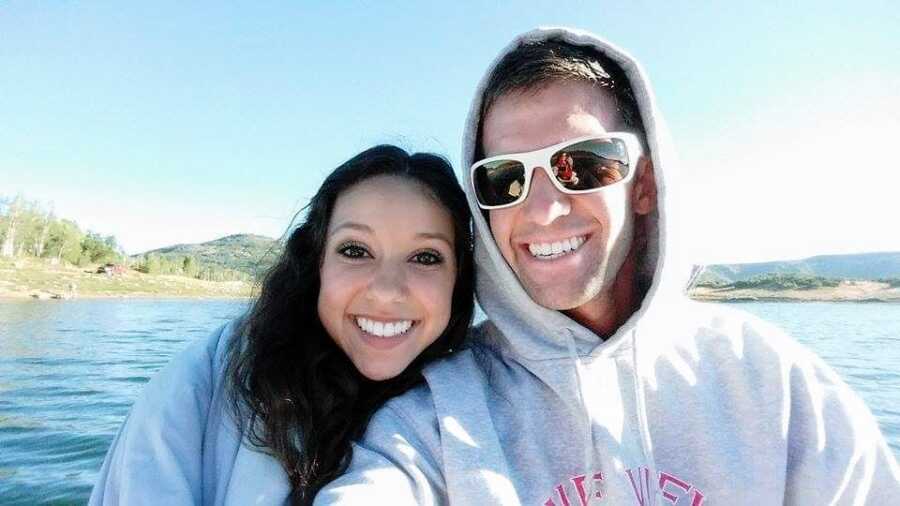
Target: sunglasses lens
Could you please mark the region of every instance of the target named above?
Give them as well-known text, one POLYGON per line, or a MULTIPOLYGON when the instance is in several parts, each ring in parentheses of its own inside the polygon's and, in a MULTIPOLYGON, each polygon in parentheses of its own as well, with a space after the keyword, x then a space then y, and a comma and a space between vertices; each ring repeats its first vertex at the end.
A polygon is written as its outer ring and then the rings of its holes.
POLYGON ((558 151, 551 156, 551 166, 558 182, 567 189, 575 191, 596 189, 611 185, 623 180, 628 176, 629 164, 627 149, 625 143, 619 139, 594 139, 580 142, 566 147, 558 151))
POLYGON ((478 201, 483 205, 492 206, 506 205, 516 201, 521 197, 525 184, 525 169, 523 163, 513 160, 496 160, 477 167, 473 173, 473 181, 478 201))

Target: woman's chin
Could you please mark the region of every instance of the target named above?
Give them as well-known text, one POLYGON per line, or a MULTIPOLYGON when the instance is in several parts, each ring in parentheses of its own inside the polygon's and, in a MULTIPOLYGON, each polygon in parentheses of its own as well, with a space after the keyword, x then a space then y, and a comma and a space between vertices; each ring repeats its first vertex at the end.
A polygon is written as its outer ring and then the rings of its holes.
POLYGON ((359 371, 366 378, 373 381, 383 381, 391 379, 401 374, 405 367, 402 367, 398 364, 388 364, 384 363, 380 364, 373 364, 356 364, 359 371))

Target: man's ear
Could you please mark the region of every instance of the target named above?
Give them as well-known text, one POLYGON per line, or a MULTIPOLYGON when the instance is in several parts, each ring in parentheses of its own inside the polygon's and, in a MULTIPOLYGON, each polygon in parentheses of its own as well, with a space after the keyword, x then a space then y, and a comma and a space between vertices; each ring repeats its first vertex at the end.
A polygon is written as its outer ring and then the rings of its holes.
POLYGON ((649 157, 642 157, 638 163, 632 195, 632 203, 633 211, 639 215, 647 215, 655 209, 657 204, 657 190, 652 162, 649 157))

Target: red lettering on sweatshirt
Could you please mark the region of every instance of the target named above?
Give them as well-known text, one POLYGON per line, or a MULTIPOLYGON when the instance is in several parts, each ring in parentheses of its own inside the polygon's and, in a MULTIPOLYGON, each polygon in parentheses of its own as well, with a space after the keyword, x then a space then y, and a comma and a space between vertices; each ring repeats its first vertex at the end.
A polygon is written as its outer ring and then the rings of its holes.
MULTIPOLYGON (((660 493, 667 502, 674 505, 689 506, 704 506, 705 495, 691 484, 679 478, 673 474, 662 471, 658 472, 658 483, 651 481, 649 468, 643 466, 625 470, 630 482, 636 506, 648 506, 653 503, 654 493, 660 493)), ((579 501, 579 506, 587 506, 591 503, 603 501, 605 497, 603 490, 604 475, 600 471, 591 475, 591 481, 588 483, 588 475, 580 475, 569 478, 579 501)), ((554 486, 554 493, 543 503, 543 506, 558 506, 552 496, 556 496, 560 502, 560 506, 573 506, 566 489, 566 482, 554 486)))
POLYGON ((693 491, 690 496, 691 498, 690 506, 702 506, 704 498, 703 494, 690 484, 668 473, 659 472, 659 488, 664 498, 672 504, 678 504, 679 499, 688 497, 687 493, 693 491))
POLYGON ((691 506, 702 506, 704 501, 704 496, 700 491, 695 489, 693 494, 693 498, 691 504, 691 506))
POLYGON ((680 496, 686 493, 691 489, 691 485, 665 472, 660 472, 659 485, 659 489, 661 490, 663 497, 673 504, 676 504, 678 497, 665 487, 671 485, 681 490, 680 496))
POLYGON ((570 478, 570 481, 574 484, 580 500, 580 506, 587 506, 590 499, 595 498, 602 501, 603 496, 601 484, 604 478, 603 474, 599 472, 592 475, 593 483, 592 490, 594 490, 590 497, 585 488, 584 483, 587 477, 586 475, 582 475, 570 478))
POLYGON ((651 493, 649 489, 649 469, 642 467, 640 467, 635 470, 631 469, 627 469, 626 472, 631 483, 635 498, 639 506, 645 506, 645 500, 651 496, 651 493), (636 484, 633 474, 633 471, 636 471, 638 476, 636 484), (645 471, 642 474, 641 471, 645 471))
POLYGON ((561 484, 556 487, 556 491, 560 499, 562 506, 571 506, 564 488, 561 484))
MULTIPOLYGON (((591 493, 585 486, 585 482, 587 479, 587 475, 580 475, 572 477, 568 480, 574 485, 579 501, 579 506, 588 506, 589 501, 595 498, 598 500, 603 500, 603 494, 601 486, 604 476, 601 472, 597 472, 591 475, 592 480, 590 484, 591 493)), ((560 501, 562 506, 572 506, 563 483, 555 486, 556 494, 560 501)), ((552 497, 545 501, 544 506, 557 506, 552 497)))

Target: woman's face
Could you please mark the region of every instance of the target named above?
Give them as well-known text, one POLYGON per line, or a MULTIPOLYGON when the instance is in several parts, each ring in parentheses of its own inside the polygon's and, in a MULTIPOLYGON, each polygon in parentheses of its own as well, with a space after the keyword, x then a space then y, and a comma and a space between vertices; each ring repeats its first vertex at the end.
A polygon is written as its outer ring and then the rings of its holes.
POLYGON ((445 330, 450 317, 452 295, 457 271, 454 249, 454 229, 451 215, 419 184, 394 176, 376 176, 351 187, 338 197, 330 221, 320 270, 321 286, 318 301, 318 314, 325 329, 363 375, 372 380, 384 380, 398 375, 445 330))

